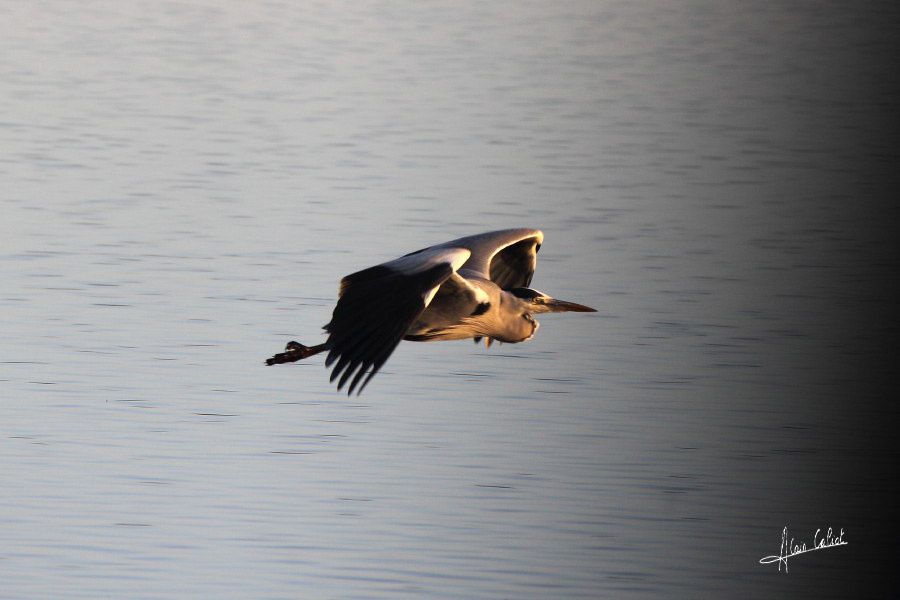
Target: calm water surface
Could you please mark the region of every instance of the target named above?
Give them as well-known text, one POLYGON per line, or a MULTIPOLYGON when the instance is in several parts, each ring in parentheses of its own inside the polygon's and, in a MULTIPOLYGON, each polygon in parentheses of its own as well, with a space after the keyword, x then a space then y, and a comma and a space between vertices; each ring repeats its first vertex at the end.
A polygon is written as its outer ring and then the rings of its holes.
POLYGON ((879 485, 866 471, 846 481, 839 477, 871 457, 867 440, 845 434, 865 426, 873 414, 846 408, 872 396, 859 374, 872 358, 867 313, 854 309, 886 302, 863 287, 883 239, 869 227, 882 216, 848 208, 860 194, 878 194, 878 177, 892 166, 871 110, 883 105, 875 56, 890 29, 849 25, 839 10, 658 3, 461 3, 335 5, 253 1, 224 7, 217 3, 7 3, 0 28, 0 201, 0 598, 496 598, 761 597, 827 590, 878 565, 852 563, 852 546, 793 560, 789 577, 757 562, 776 551, 784 524, 804 533, 829 524, 859 535, 875 526, 854 502, 879 485), (597 315, 547 316, 535 341, 486 349, 469 343, 403 344, 360 398, 334 393, 320 361, 266 369, 261 362, 290 339, 318 343, 341 275, 446 239, 511 225, 541 227, 547 236, 533 285, 559 297, 596 306, 597 315))

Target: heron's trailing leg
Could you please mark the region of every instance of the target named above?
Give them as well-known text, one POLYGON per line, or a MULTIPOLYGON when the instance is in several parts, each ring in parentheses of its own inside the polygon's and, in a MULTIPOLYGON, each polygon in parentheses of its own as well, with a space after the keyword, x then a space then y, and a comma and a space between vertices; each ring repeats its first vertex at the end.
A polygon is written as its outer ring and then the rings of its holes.
POLYGON ((286 344, 285 352, 277 354, 266 360, 266 365, 272 365, 298 361, 319 353, 326 349, 325 343, 310 347, 305 346, 295 341, 291 341, 286 344))

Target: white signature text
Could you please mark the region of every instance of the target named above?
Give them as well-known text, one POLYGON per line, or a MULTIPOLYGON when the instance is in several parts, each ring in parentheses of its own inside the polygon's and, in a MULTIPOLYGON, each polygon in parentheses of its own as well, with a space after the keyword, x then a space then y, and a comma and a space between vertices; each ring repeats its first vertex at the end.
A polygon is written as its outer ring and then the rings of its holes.
POLYGON ((837 536, 830 526, 824 534, 821 529, 817 529, 813 537, 812 547, 807 546, 806 542, 795 542, 794 537, 788 538, 788 527, 783 527, 781 545, 779 555, 770 555, 759 560, 759 564, 770 564, 778 561, 779 573, 784 566, 784 572, 788 573, 788 559, 796 555, 849 544, 843 539, 845 530, 841 529, 837 536))

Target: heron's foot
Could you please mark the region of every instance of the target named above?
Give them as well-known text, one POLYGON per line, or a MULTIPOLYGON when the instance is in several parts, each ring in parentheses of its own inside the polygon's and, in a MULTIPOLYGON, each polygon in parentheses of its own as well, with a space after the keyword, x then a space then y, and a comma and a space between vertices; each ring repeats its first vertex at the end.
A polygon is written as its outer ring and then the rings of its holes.
POLYGON ((325 344, 321 344, 317 346, 308 347, 295 341, 291 341, 287 343, 284 353, 279 353, 266 360, 265 364, 270 366, 272 365, 298 361, 318 353, 325 349, 325 344))

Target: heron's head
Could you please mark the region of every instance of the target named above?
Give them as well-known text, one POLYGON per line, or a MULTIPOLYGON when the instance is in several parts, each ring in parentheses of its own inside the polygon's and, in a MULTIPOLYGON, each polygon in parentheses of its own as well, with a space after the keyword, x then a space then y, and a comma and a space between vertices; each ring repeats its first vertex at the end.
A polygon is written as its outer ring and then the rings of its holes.
POLYGON ((501 294, 501 309, 495 314, 500 321, 494 324, 496 329, 490 336, 501 341, 513 343, 528 340, 535 334, 539 326, 533 315, 541 313, 574 311, 579 312, 596 312, 595 309, 582 305, 555 299, 539 291, 528 288, 514 288, 501 294))
POLYGON ((556 299, 540 291, 529 288, 516 288, 509 290, 509 292, 525 303, 528 310, 533 314, 537 314, 551 312, 596 312, 596 310, 587 306, 571 302, 556 299))

